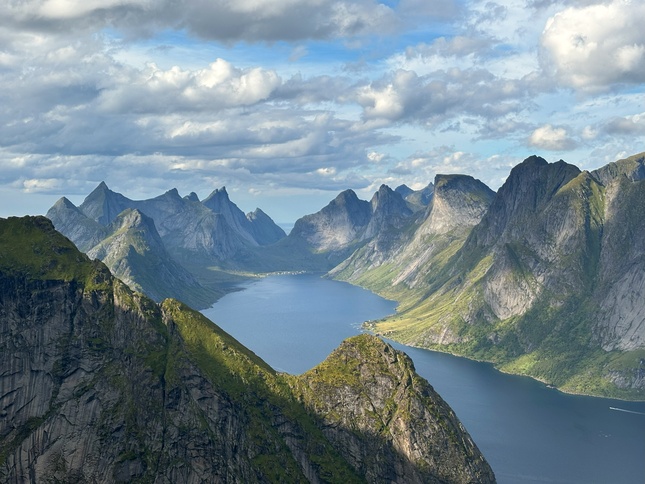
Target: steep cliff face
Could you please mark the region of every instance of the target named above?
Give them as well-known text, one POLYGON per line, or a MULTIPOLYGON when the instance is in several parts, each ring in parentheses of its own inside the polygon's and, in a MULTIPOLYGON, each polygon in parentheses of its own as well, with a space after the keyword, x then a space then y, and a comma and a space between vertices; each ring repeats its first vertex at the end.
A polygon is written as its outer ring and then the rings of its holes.
POLYGON ((365 334, 345 340, 322 364, 297 378, 300 397, 305 405, 322 419, 324 434, 332 443, 369 482, 400 482, 413 483, 440 482, 494 482, 494 475, 452 411, 427 382, 417 375, 410 359, 379 339, 365 334))
POLYGON ((478 224, 488 209, 494 197, 495 193, 482 182, 467 175, 436 175, 434 185, 434 195, 425 220, 420 228, 419 233, 427 235, 436 234, 445 234, 460 228, 471 228, 478 224))
POLYGON ((608 182, 605 193, 605 203, 604 220, 598 264, 598 281, 593 293, 593 299, 597 301, 600 309, 594 317, 595 326, 594 331, 604 350, 635 350, 645 348, 645 225, 642 221, 645 208, 645 180, 633 181, 622 175, 608 182))
MULTIPOLYGON (((470 356, 495 362, 507 371, 532 375, 571 391, 643 399, 645 385, 640 360, 645 354, 645 272, 642 216, 645 182, 637 180, 643 156, 636 156, 591 174, 561 161, 550 164, 538 157, 531 157, 513 169, 479 223, 467 232, 465 241, 449 250, 435 250, 436 238, 415 236, 414 241, 426 240, 426 262, 403 269, 395 281, 407 284, 393 290, 393 297, 406 298, 400 314, 377 328, 404 342, 427 347, 439 347, 470 356), (406 288, 418 288, 412 295, 406 288)), ((440 232, 445 223, 435 224, 431 213, 425 226, 428 234, 440 232)), ((440 201, 440 191, 437 187, 434 204, 440 201)), ((456 217, 439 217, 451 222, 456 217)))
POLYGON ((401 196, 386 185, 382 185, 379 189, 373 196, 370 202, 372 215, 363 235, 363 238, 370 238, 388 231, 396 230, 400 229, 409 222, 412 212, 401 196))
POLYGON ((370 203, 359 199, 352 190, 346 190, 340 194, 319 212, 303 217, 296 222, 289 236, 293 239, 303 239, 316 250, 321 251, 339 250, 344 249, 359 241, 369 222, 371 215, 370 203))
POLYGON ((424 284, 428 272, 433 270, 434 259, 441 253, 450 253, 464 242, 469 230, 477 224, 488 208, 495 193, 481 182, 465 175, 437 175, 433 186, 434 190, 430 203, 422 217, 409 217, 404 219, 408 225, 401 224, 398 230, 380 230, 375 238, 331 271, 332 276, 353 282, 366 285, 393 297, 400 296, 396 291, 391 292, 395 285, 402 284, 413 289, 424 284))
MULTIPOLYGON (((492 473, 452 413, 414 372, 408 360, 373 337, 364 337, 359 345, 375 347, 377 351, 343 350, 360 365, 339 367, 342 375, 358 371, 360 378, 343 385, 345 391, 366 396, 353 403, 344 399, 333 432, 325 422, 329 414, 311 405, 311 376, 296 377, 279 374, 204 317, 170 298, 159 305, 113 278, 105 266, 84 256, 43 217, 0 220, 0 368, 0 481, 9 483, 34 482, 364 482, 374 476, 386 475, 396 482, 407 482, 409 475, 427 477, 426 482, 446 482, 446 476, 455 476, 454 482, 494 482, 492 473), (360 419, 361 432, 342 427, 357 416, 398 414, 386 428, 396 439, 380 439, 369 427, 369 420, 360 419), (368 458, 372 451, 391 460, 394 470, 368 458), (382 379, 386 390, 366 389, 365 384, 382 379), (394 399, 378 399, 390 392, 394 399)), ((330 408, 340 396, 333 385, 315 383, 318 403, 330 408)), ((332 358, 321 371, 331 376, 335 365, 332 358)))
POLYGON ((107 233, 105 226, 87 216, 70 201, 66 198, 62 197, 49 209, 46 215, 53 223, 55 227, 73 241, 81 251, 87 251, 93 247, 106 237, 107 233))
POLYGON ((251 232, 258 244, 262 246, 274 244, 287 236, 283 229, 276 224, 266 213, 259 208, 256 208, 256 210, 247 214, 246 217, 251 225, 251 232))

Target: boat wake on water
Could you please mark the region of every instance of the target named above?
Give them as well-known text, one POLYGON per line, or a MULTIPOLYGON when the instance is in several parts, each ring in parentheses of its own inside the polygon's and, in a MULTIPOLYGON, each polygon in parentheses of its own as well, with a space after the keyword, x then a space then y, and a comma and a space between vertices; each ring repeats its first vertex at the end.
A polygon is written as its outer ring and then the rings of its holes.
POLYGON ((645 413, 631 410, 613 407, 610 406, 609 409, 612 410, 617 411, 634 414, 641 415, 645 415, 645 413))

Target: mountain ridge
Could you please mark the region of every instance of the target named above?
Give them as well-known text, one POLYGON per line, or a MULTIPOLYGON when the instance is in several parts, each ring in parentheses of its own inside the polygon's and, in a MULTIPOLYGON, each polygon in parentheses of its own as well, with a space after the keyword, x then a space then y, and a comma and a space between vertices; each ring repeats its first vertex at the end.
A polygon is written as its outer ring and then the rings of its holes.
POLYGON ((645 198, 645 182, 635 179, 644 156, 637 155, 612 165, 611 171, 600 170, 607 185, 602 184, 597 174, 582 171, 562 161, 550 164, 540 157, 531 157, 515 167, 479 222, 448 252, 433 252, 427 248, 439 243, 436 238, 426 238, 426 248, 410 244, 404 249, 410 270, 395 269, 384 284, 377 270, 367 271, 358 282, 402 302, 398 314, 373 326, 375 330, 403 343, 451 352, 494 363, 502 370, 536 377, 566 391, 634 399, 645 398, 645 374, 639 362, 645 355, 645 284, 645 248, 640 241, 645 231, 645 225, 639 211, 645 198))
POLYGON ((44 217, 0 218, 0 334, 11 350, 0 352, 0 382, 3 417, 0 421, 0 478, 5 482, 39 481, 145 482, 163 480, 170 482, 367 482, 373 476, 387 475, 397 481, 410 477, 427 482, 495 482, 492 471, 448 406, 413 369, 408 358, 371 335, 361 335, 347 341, 324 364, 313 371, 321 381, 314 396, 305 377, 280 374, 205 317, 172 298, 157 304, 112 276, 104 264, 83 254, 44 217), (406 411, 407 419, 377 430, 334 427, 343 438, 335 438, 312 402, 333 407, 337 382, 351 382, 346 388, 361 394, 375 377, 397 381, 402 368, 415 387, 401 393, 390 387, 379 390, 384 403, 358 401, 335 410, 343 422, 374 412, 406 411), (359 375, 337 363, 350 357, 362 361, 359 375), (375 449, 380 459, 359 462, 348 456, 365 455, 375 449), (418 446, 423 452, 409 452, 418 446))

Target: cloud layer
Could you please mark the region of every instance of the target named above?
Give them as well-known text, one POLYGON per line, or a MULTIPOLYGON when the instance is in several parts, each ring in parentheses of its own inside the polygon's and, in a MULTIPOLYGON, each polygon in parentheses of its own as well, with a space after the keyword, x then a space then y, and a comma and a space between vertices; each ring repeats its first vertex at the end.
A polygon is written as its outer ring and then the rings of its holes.
MULTIPOLYGON (((512 165, 535 152, 544 152, 590 168, 642 150, 645 131, 645 34, 638 21, 645 17, 642 1, 544 0, 399 1, 265 0, 176 2, 169 0, 10 0, 0 5, 0 178, 4 193, 65 195, 85 193, 103 178, 115 189, 148 197, 172 187, 206 193, 224 184, 252 203, 266 197, 314 191, 327 199, 346 187, 368 192, 382 183, 424 186, 439 172, 466 172, 497 188, 512 165)), ((301 215, 293 205, 291 219, 301 215)))

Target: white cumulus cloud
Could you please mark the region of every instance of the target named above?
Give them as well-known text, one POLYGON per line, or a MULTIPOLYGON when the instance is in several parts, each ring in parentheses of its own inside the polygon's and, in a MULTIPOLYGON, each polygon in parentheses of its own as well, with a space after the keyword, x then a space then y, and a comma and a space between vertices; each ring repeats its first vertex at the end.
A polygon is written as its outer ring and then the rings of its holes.
POLYGON ((556 151, 566 151, 575 148, 576 142, 569 135, 566 129, 562 127, 555 127, 549 124, 536 128, 530 136, 528 141, 529 145, 542 149, 556 151))
POLYGON ((633 0, 614 0, 608 3, 601 3, 580 7, 570 7, 558 13, 549 19, 542 35, 541 44, 543 49, 545 68, 553 73, 561 83, 579 90, 590 91, 609 89, 613 84, 633 84, 645 82, 645 30, 642 23, 645 18, 645 2, 633 0))

